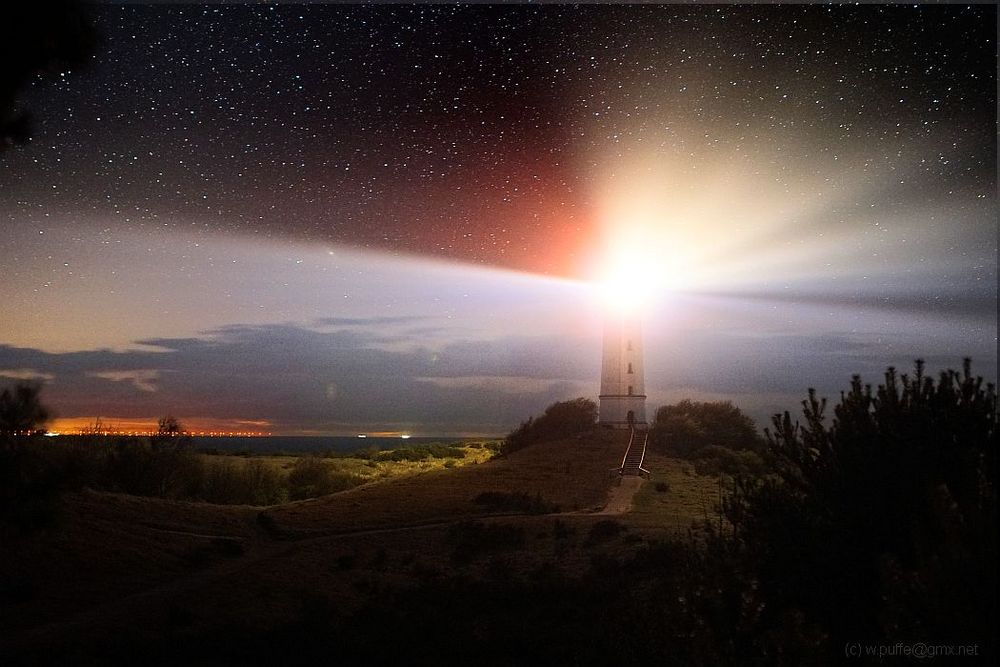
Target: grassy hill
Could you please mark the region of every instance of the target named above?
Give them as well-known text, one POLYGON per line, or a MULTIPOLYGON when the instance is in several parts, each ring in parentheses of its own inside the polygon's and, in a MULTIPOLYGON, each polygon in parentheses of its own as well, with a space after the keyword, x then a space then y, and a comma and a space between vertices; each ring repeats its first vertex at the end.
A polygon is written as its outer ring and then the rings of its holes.
POLYGON ((610 471, 619 464, 628 438, 619 432, 597 431, 590 435, 539 444, 486 463, 469 465, 454 469, 436 469, 417 475, 400 476, 317 499, 280 506, 264 512, 265 522, 274 526, 279 534, 300 536, 404 525, 416 522, 430 522, 467 517, 475 515, 517 512, 516 508, 504 508, 501 503, 477 504, 474 499, 485 493, 521 494, 538 498, 554 511, 597 511, 603 504, 613 481, 610 471))
POLYGON ((599 558, 622 559, 665 530, 683 531, 704 514, 705 501, 716 488, 714 480, 684 473, 680 462, 651 458, 648 468, 669 480, 669 492, 651 490, 651 481, 638 491, 634 513, 611 517, 600 513, 619 478, 610 471, 619 464, 627 443, 626 433, 597 431, 573 439, 541 443, 490 461, 387 478, 329 496, 267 508, 219 506, 84 491, 63 497, 58 525, 4 547, 0 561, 0 652, 29 663, 75 654, 86 660, 139 661, 151 647, 199 646, 211 637, 241 638, 321 621, 341 623, 374 602, 415 590, 447 589, 458 581, 528 580, 580 576, 599 558))

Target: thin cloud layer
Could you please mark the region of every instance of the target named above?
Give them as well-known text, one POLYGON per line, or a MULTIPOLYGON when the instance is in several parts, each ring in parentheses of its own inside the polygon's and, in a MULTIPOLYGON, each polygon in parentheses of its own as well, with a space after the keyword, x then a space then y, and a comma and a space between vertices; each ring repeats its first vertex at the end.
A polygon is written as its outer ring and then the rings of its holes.
MULTIPOLYGON (((64 417, 107 415, 125 418, 147 418, 169 413, 182 417, 264 422, 275 432, 344 433, 378 430, 403 430, 434 435, 457 433, 503 433, 552 402, 576 396, 597 397, 601 342, 596 331, 567 331, 560 334, 505 335, 490 339, 462 339, 451 331, 451 342, 428 344, 425 338, 386 325, 409 326, 412 318, 326 319, 329 330, 291 324, 226 326, 196 337, 142 339, 143 349, 116 351, 51 352, 0 345, 0 370, 0 378, 45 380, 45 399, 64 417)), ((751 301, 745 310, 705 306, 687 319, 678 318, 679 309, 649 314, 645 343, 650 415, 658 405, 686 398, 732 400, 763 423, 774 411, 795 410, 809 386, 835 397, 855 372, 875 383, 890 363, 906 372, 918 356, 926 360, 930 370, 959 366, 965 354, 977 359, 976 371, 995 381, 995 353, 989 353, 987 337, 949 338, 955 322, 921 319, 922 327, 888 337, 872 326, 844 331, 807 330, 810 322, 817 326, 845 319, 835 311, 813 322, 809 312, 796 311, 796 328, 781 326, 782 301, 765 307, 751 301), (772 331, 744 326, 751 317, 772 322, 772 331)), ((905 321, 893 324, 893 330, 905 331, 905 321)), ((878 324, 890 317, 882 312, 878 324)))

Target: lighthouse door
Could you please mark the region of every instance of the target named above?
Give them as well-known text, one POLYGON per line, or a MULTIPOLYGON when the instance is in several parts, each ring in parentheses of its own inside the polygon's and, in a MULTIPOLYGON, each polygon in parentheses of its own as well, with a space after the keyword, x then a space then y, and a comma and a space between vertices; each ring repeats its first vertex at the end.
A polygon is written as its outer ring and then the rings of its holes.
POLYGON ((633 410, 629 410, 627 413, 627 421, 629 425, 630 426, 634 426, 635 420, 635 414, 633 410))

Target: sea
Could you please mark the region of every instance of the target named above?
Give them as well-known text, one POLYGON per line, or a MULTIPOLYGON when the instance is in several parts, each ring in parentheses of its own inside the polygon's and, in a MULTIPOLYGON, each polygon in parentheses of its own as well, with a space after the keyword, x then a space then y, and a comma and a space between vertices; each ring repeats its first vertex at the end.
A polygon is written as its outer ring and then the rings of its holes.
POLYGON ((367 449, 372 450, 394 449, 434 443, 451 444, 468 440, 468 438, 448 437, 412 437, 404 439, 399 437, 313 436, 264 436, 250 437, 228 436, 202 437, 196 436, 191 439, 196 449, 205 452, 234 453, 241 452, 274 454, 283 453, 293 454, 335 452, 341 453, 367 449))

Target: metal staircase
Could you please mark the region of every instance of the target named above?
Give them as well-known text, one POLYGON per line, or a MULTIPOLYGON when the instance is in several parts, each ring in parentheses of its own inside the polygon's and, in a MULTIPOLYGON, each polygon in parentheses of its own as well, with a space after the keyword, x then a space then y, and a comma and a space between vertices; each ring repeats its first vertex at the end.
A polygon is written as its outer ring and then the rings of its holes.
POLYGON ((619 470, 619 473, 624 476, 637 476, 648 475, 650 472, 642 467, 644 459, 648 437, 648 431, 632 428, 628 447, 619 470))

